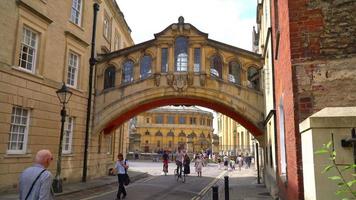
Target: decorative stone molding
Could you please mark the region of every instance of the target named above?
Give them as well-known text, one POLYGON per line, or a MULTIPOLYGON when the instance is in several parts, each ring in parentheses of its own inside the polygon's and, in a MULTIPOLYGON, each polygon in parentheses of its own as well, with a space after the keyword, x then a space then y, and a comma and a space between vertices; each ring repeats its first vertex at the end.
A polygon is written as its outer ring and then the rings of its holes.
POLYGON ((200 84, 201 86, 205 86, 206 82, 206 74, 204 73, 205 74, 200 74, 200 84))
POLYGON ((187 89, 188 85, 188 74, 178 74, 174 75, 173 87, 176 91, 181 92, 187 89))
POLYGON ((155 86, 158 86, 156 87, 160 86, 160 82, 161 74, 157 73, 155 73, 154 76, 154 82, 155 86))
POLYGON ((166 75, 167 79, 167 83, 170 87, 171 86, 173 85, 174 75, 172 73, 169 73, 166 75))
POLYGON ((191 86, 193 85, 194 81, 194 73, 193 72, 189 72, 187 75, 188 85, 191 86))

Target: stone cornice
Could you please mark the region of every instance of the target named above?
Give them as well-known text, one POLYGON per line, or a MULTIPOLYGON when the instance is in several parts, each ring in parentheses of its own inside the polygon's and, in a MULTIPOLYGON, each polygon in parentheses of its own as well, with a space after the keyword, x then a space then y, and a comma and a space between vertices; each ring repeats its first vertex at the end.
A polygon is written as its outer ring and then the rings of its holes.
POLYGON ((16 0, 17 5, 20 7, 24 8, 28 10, 44 21, 48 24, 50 24, 54 21, 52 20, 40 12, 38 11, 34 8, 23 1, 21 0, 16 0))

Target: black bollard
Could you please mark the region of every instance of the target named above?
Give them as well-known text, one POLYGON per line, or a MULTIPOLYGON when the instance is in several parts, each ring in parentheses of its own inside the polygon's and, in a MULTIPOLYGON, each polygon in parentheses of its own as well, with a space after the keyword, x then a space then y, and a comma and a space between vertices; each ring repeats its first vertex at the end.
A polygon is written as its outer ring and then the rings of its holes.
POLYGON ((212 195, 213 199, 212 197, 213 200, 218 200, 218 186, 216 185, 212 187, 212 195))
POLYGON ((228 176, 224 176, 225 188, 225 200, 229 200, 229 177, 228 176))

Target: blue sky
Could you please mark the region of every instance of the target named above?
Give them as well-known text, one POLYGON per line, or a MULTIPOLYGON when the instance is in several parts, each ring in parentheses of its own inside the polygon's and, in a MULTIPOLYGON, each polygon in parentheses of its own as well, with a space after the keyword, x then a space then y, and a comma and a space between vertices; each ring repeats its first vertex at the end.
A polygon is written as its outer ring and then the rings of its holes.
POLYGON ((257 0, 174 0, 116 0, 120 8, 124 14, 127 22, 132 30, 132 36, 136 44, 142 42, 149 40, 154 38, 153 34, 161 31, 172 23, 176 23, 179 16, 183 16, 186 22, 192 24, 200 30, 209 34, 209 38, 225 43, 245 49, 251 50, 252 42, 252 27, 255 26, 255 17, 257 0))

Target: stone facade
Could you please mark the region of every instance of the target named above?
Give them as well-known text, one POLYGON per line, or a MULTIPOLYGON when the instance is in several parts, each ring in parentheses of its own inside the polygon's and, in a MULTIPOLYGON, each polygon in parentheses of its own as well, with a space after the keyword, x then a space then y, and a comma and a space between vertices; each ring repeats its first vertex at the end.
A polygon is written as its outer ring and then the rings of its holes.
POLYGON ((250 155, 254 152, 254 148, 253 135, 248 132, 245 128, 232 119, 218 112, 217 119, 217 132, 219 136, 219 150, 220 154, 227 155, 235 155, 233 156, 242 155, 250 155))
POLYGON ((355 106, 354 86, 356 82, 355 73, 355 36, 355 14, 356 2, 351 0, 337 1, 309 0, 311 1, 298 0, 282 1, 274 0, 272 4, 272 31, 274 62, 276 108, 277 118, 278 168, 280 196, 283 199, 303 199, 303 185, 302 168, 301 141, 298 124, 303 120, 325 107, 334 106, 355 106))
MULTIPOLYGON (((136 118, 136 124, 134 128, 133 134, 138 135, 133 142, 134 144, 130 150, 132 152, 137 151, 147 153, 156 152, 164 150, 170 152, 174 152, 178 150, 178 148, 183 149, 190 153, 201 152, 209 149, 211 151, 213 148, 213 116, 211 112, 205 111, 193 106, 189 107, 185 107, 165 106, 139 114, 136 118), (136 141, 138 145, 134 145, 136 141)), ((218 145, 218 143, 214 143, 214 145, 218 145)))
MULTIPOLYGON (((31 165, 36 152, 41 149, 49 149, 54 154, 54 160, 49 169, 55 175, 60 127, 60 104, 56 92, 64 81, 73 93, 67 107, 67 113, 71 119, 71 124, 67 118, 66 130, 69 134, 62 160, 62 177, 65 183, 80 180, 82 175, 84 141, 86 117, 88 78, 88 62, 90 54, 90 45, 92 31, 93 3, 97 1, 100 5, 97 23, 96 53, 110 52, 133 44, 129 29, 121 12, 115 2, 110 0, 96 0, 81 1, 75 12, 71 1, 46 1, 19 0, 15 1, 3 1, 0 5, 0 22, 2 26, 0 33, 1 50, 0 57, 0 192, 16 189, 20 171, 31 165), (107 28, 108 38, 104 38, 104 15, 109 18, 107 28), (116 35, 121 40, 115 40, 116 35), (78 15, 73 14, 78 11, 78 15)), ((98 136, 98 134, 90 135, 88 170, 89 178, 100 176, 107 173, 107 165, 116 159, 114 154, 125 149, 119 138, 125 134, 125 128, 121 128, 113 135, 98 136)))

